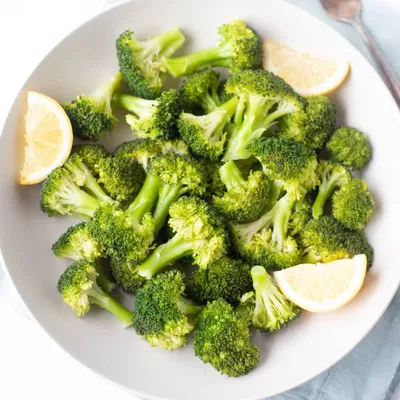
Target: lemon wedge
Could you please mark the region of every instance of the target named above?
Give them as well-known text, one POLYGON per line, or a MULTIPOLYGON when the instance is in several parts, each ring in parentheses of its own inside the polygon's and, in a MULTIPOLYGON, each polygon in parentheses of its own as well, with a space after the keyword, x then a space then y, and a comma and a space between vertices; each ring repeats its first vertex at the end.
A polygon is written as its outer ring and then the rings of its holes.
POLYGON ((27 95, 27 111, 25 117, 25 139, 24 162, 20 178, 20 183, 24 185, 31 185, 43 181, 53 169, 63 164, 68 157, 71 151, 73 140, 73 134, 70 120, 61 105, 51 98, 43 94, 33 91, 29 91, 27 95))
POLYGON ((343 259, 324 264, 320 263, 314 264, 301 264, 291 268, 275 272, 274 275, 276 281, 281 290, 290 300, 301 308, 311 312, 325 312, 335 310, 343 306, 352 300, 360 290, 363 284, 367 268, 367 259, 365 255, 358 255, 351 259, 343 259))
POLYGON ((338 88, 344 81, 348 74, 351 66, 347 60, 328 58, 313 53, 299 52, 292 49, 284 45, 270 41, 264 41, 264 56, 263 65, 265 69, 274 73, 282 78, 296 90, 301 96, 308 97, 318 95, 327 94, 338 88))

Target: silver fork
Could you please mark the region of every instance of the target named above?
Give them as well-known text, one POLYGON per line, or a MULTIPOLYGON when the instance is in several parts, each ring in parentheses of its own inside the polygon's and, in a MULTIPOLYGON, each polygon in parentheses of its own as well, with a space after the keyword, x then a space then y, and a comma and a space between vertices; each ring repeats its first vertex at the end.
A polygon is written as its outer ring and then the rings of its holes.
POLYGON ((361 0, 320 0, 327 12, 338 21, 350 24, 356 29, 370 51, 371 55, 384 77, 387 85, 399 108, 400 108, 400 86, 394 74, 387 64, 370 36, 364 26, 361 20, 361 0))

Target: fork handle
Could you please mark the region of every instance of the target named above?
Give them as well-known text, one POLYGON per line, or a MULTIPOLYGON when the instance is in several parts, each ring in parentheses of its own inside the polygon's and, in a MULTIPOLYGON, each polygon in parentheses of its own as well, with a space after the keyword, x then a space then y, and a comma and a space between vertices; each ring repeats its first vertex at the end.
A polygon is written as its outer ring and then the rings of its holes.
POLYGON ((367 46, 376 64, 382 73, 385 79, 387 86, 400 109, 400 85, 391 69, 388 66, 374 42, 362 23, 360 19, 352 20, 352 24, 359 34, 367 46))

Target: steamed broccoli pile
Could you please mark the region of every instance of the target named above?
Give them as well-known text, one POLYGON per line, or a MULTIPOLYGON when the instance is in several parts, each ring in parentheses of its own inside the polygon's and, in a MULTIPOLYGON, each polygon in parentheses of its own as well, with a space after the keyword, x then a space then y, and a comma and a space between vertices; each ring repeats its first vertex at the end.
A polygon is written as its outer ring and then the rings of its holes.
POLYGON ((357 129, 344 126, 337 128, 335 104, 326 96, 302 97, 280 77, 261 69, 262 43, 257 34, 242 21, 233 21, 220 27, 217 46, 172 58, 186 40, 178 28, 144 40, 128 29, 119 36, 116 44, 119 73, 90 95, 82 95, 64 107, 71 120, 75 135, 81 139, 96 141, 112 130, 117 122, 114 112, 125 113, 127 123, 119 122, 133 138, 120 144, 112 151, 97 143, 76 144, 64 165, 52 171, 42 186, 40 202, 42 210, 50 216, 65 215, 81 221, 67 229, 52 246, 54 256, 74 261, 60 277, 58 289, 64 300, 79 317, 85 315, 93 304, 106 309, 153 346, 174 350, 187 344, 193 331, 195 355, 223 374, 236 377, 249 373, 259 362, 259 350, 251 341, 252 331, 276 332, 300 315, 300 309, 287 298, 276 284, 271 272, 304 263, 324 263, 365 253, 370 268, 373 261, 373 251, 363 232, 373 216, 374 200, 366 182, 357 175, 371 160, 371 147, 366 136, 357 129), (116 289, 135 295, 133 311, 128 310, 109 293, 116 289), (179 88, 163 87, 168 75, 184 78, 179 88), (222 67, 225 71, 216 71, 212 67, 222 67))

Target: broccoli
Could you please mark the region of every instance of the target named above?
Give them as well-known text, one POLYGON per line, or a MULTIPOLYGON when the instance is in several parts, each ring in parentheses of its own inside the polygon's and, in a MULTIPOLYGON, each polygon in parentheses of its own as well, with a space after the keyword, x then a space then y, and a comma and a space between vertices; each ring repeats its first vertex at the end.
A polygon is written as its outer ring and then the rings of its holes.
POLYGON ((98 166, 99 174, 98 181, 112 198, 120 202, 130 202, 137 195, 145 179, 145 172, 140 164, 134 160, 123 157, 108 157, 99 160, 98 166))
POLYGON ((295 203, 292 212, 292 214, 289 220, 288 231, 290 236, 294 237, 300 233, 304 228, 307 223, 312 217, 312 208, 314 203, 315 197, 313 193, 307 193, 305 197, 295 203))
POLYGON ((258 70, 256 71, 245 71, 237 74, 228 79, 225 89, 228 94, 238 96, 239 102, 233 122, 233 130, 228 141, 227 148, 223 157, 223 161, 246 159, 251 155, 246 147, 253 139, 258 138, 263 135, 265 131, 281 117, 288 114, 295 113, 304 113, 306 102, 287 84, 279 77, 270 72, 258 70))
POLYGON ((79 144, 73 146, 72 149, 71 154, 76 154, 81 157, 82 160, 87 167, 95 178, 98 178, 99 174, 99 161, 107 158, 111 156, 111 155, 102 144, 79 144))
POLYGON ((320 150, 334 130, 336 122, 336 106, 327 96, 315 96, 307 99, 307 105, 304 113, 292 113, 279 119, 279 125, 280 129, 279 136, 288 139, 292 139, 303 143, 315 150, 320 150))
POLYGON ((276 286, 271 277, 267 272, 263 266, 254 266, 251 270, 251 274, 253 282, 254 290, 243 295, 240 303, 251 310, 250 314, 252 319, 252 325, 264 332, 274 332, 281 329, 300 314, 300 309, 288 299, 283 294, 280 289, 276 286))
POLYGON ((181 88, 183 109, 188 112, 195 112, 199 107, 207 114, 211 113, 216 108, 222 104, 219 95, 219 89, 220 83, 219 78, 219 74, 215 71, 211 69, 207 69, 207 70, 195 73, 187 77, 184 81, 181 88))
POLYGON ((92 304, 93 304, 105 309, 116 316, 123 324, 126 328, 132 324, 132 313, 127 309, 121 305, 118 301, 102 290, 96 281, 98 275, 95 262, 86 260, 76 262, 68 267, 61 276, 58 281, 57 288, 63 299, 73 310, 78 317, 82 317, 89 312, 92 304))
POLYGON ((228 237, 223 220, 210 205, 203 200, 196 197, 182 197, 170 206, 170 215, 169 224, 175 234, 168 242, 160 245, 153 252, 137 269, 139 275, 149 279, 165 267, 174 262, 184 257, 192 255, 195 263, 201 268, 207 268, 208 265, 226 255, 228 250, 228 237))
POLYGON ((361 170, 371 160, 371 147, 365 135, 357 129, 348 127, 341 127, 335 131, 327 143, 326 147, 330 153, 331 159, 334 162, 341 164, 347 168, 354 170, 361 170))
POLYGON ((317 219, 324 214, 324 208, 327 201, 331 196, 334 190, 348 183, 351 179, 351 175, 349 171, 344 167, 338 164, 335 164, 329 161, 321 160, 317 168, 317 173, 321 182, 318 189, 318 194, 315 200, 312 211, 313 217, 317 219))
POLYGON ((252 281, 250 271, 251 267, 243 261, 226 257, 222 257, 221 259, 210 264, 207 269, 197 269, 191 274, 186 284, 186 292, 190 298, 200 303, 204 304, 221 298, 233 305, 238 304, 240 297, 252 289, 252 281))
POLYGON ((234 114, 239 100, 235 97, 229 100, 206 115, 197 116, 189 113, 182 113, 178 121, 178 126, 180 135, 186 142, 189 146, 194 154, 204 157, 213 161, 217 161, 222 155, 224 151, 227 135, 226 127, 234 114))
POLYGON ((114 156, 119 157, 126 157, 136 161, 146 170, 151 159, 169 153, 175 153, 179 155, 189 155, 189 149, 186 143, 181 140, 164 140, 139 139, 123 143, 117 147, 114 153, 114 156))
POLYGON ((75 100, 68 104, 64 104, 63 107, 71 122, 74 134, 84 140, 99 140, 107 133, 113 130, 116 120, 112 112, 111 101, 113 94, 119 87, 122 75, 118 72, 99 88, 89 95, 84 95, 78 96, 75 100))
POLYGON ((105 253, 100 244, 94 239, 90 233, 88 222, 82 222, 69 228, 53 245, 52 248, 53 252, 56 257, 60 257, 69 258, 76 261, 82 260, 84 259, 93 261, 99 258, 104 258, 105 253))
POLYGON ((251 171, 247 179, 244 179, 238 167, 232 159, 223 165, 220 169, 221 178, 227 189, 222 197, 213 196, 213 205, 232 222, 244 223, 253 221, 258 218, 265 207, 267 202, 270 188, 270 181, 266 175, 261 171, 251 171))
MULTIPOLYGON (((137 263, 141 261, 141 256, 143 260, 146 257, 139 254, 137 254, 137 258, 135 260, 132 255, 126 258, 120 257, 115 257, 111 258, 110 265, 110 271, 113 278, 116 283, 126 292, 132 294, 136 294, 138 290, 144 286, 148 280, 146 278, 139 276, 136 272, 137 267, 137 263)), ((149 250, 149 245, 145 244, 146 247, 143 253, 147 254, 149 250)))
POLYGON ((353 258, 355 255, 362 254, 366 255, 368 262, 368 268, 372 265, 373 257, 373 250, 362 233, 348 229, 342 224, 331 216, 323 216, 318 219, 311 219, 300 234, 300 241, 304 249, 304 256, 302 261, 305 263, 315 263, 320 262, 327 263, 339 259, 353 258))
POLYGON ((204 49, 191 54, 175 58, 171 58, 167 59, 165 64, 170 74, 176 78, 186 75, 189 75, 197 71, 211 67, 226 67, 232 73, 236 73, 243 70, 258 68, 261 64, 263 51, 261 41, 254 31, 249 28, 243 21, 235 20, 227 24, 221 26, 218 31, 220 38, 218 45, 208 49, 204 49))
POLYGON ((171 351, 180 347, 186 345, 186 337, 194 328, 192 319, 202 310, 202 307, 195 305, 183 296, 185 288, 184 281, 184 275, 175 269, 167 272, 160 274, 151 280, 142 288, 137 293, 135 300, 135 306, 133 314, 133 326, 138 334, 148 341, 151 345, 161 347, 171 351))
POLYGON ((256 346, 250 344, 250 338, 249 321, 239 313, 235 311, 231 305, 222 299, 217 300, 208 304, 195 321, 194 344, 195 355, 201 359, 204 363, 209 363, 218 371, 223 374, 234 377, 242 376, 248 373, 257 366, 259 359, 259 352, 256 346))
POLYGON ((160 96, 166 76, 165 59, 173 55, 183 44, 185 39, 180 30, 176 28, 156 36, 152 37, 145 41, 138 41, 134 36, 133 31, 127 30, 119 36, 116 43, 117 55, 120 70, 131 91, 140 97, 147 99, 154 99, 160 96))
POLYGON ((332 198, 332 213, 334 217, 349 229, 359 230, 363 230, 368 223, 372 216, 374 208, 374 201, 372 196, 365 181, 359 178, 355 178, 335 192, 332 198))
POLYGON ((219 170, 222 165, 220 162, 211 162, 207 160, 202 159, 202 163, 206 171, 207 175, 207 183, 208 191, 204 194, 208 199, 212 199, 213 195, 220 197, 224 195, 226 191, 226 187, 222 181, 220 175, 219 170))
POLYGON ((133 133, 140 137, 154 139, 162 138, 167 139, 175 136, 178 117, 182 110, 179 91, 172 89, 168 91, 163 92, 157 100, 148 100, 126 94, 118 94, 114 95, 114 102, 118 104, 130 112, 126 117, 126 121, 131 127, 133 133))
POLYGON ((284 183, 283 188, 299 199, 304 196, 304 191, 313 190, 319 182, 316 172, 317 164, 317 160, 314 152, 306 146, 297 142, 277 137, 264 137, 253 140, 247 147, 247 150, 257 158, 261 162, 264 171, 271 179, 283 181, 284 183))
POLYGON ((49 216, 60 215, 70 215, 82 219, 86 219, 90 218, 101 204, 114 202, 111 198, 106 195, 82 160, 78 155, 71 155, 64 165, 53 170, 43 184, 41 191, 40 203, 42 211, 46 212, 49 216))

